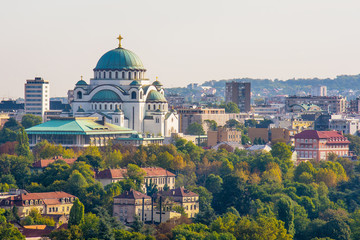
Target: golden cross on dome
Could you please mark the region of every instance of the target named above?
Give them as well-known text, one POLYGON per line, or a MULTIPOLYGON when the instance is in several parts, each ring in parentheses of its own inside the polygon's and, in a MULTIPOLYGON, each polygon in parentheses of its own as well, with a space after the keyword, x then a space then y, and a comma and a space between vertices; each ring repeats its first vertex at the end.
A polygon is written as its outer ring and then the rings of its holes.
POLYGON ((123 38, 120 34, 119 37, 117 39, 119 40, 119 44, 118 47, 121 48, 121 41, 123 38))
POLYGON ((158 81, 158 75, 156 78, 156 81, 158 81))
POLYGON ((81 80, 83 80, 83 76, 81 76, 81 80))

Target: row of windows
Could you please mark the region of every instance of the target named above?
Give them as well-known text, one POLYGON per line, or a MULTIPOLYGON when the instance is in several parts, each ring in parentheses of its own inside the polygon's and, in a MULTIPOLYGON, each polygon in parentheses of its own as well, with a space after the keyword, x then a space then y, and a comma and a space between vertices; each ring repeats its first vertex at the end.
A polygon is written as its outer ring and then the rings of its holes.
POLYGON ((144 75, 144 73, 142 72, 108 72, 102 71, 104 72, 96 72, 96 78, 102 78, 107 79, 105 78, 114 79, 119 79, 121 75, 121 79, 143 79, 144 75))
MULTIPOLYGON (((153 104, 153 110, 160 109, 161 109, 161 104, 158 104, 157 108, 156 109, 156 104, 153 104)), ((151 110, 151 104, 148 104, 148 110, 151 110)), ((165 107, 165 104, 162 104, 162 108, 164 111, 165 107)))
POLYGON ((101 109, 108 110, 116 110, 117 108, 121 109, 122 108, 121 104, 102 104, 100 103, 96 104, 96 103, 91 105, 92 110, 103 110, 101 109))
POLYGON ((26 103, 26 106, 40 106, 43 104, 39 103, 26 103))
POLYGON ((312 142, 316 143, 317 142, 316 139, 298 139, 295 141, 303 143, 305 142, 306 143, 314 143, 312 142))
POLYGON ((26 99, 26 103, 31 102, 40 102, 43 100, 41 99, 26 99))
POLYGON ((26 93, 40 93, 43 91, 41 90, 26 90, 26 93))
POLYGON ((43 109, 41 108, 26 108, 26 110, 37 110, 41 111, 43 109))
POLYGON ((42 86, 36 86, 26 85, 26 88, 42 88, 42 86))
POLYGON ((25 96, 28 97, 42 97, 42 95, 34 94, 29 95, 31 94, 25 96))

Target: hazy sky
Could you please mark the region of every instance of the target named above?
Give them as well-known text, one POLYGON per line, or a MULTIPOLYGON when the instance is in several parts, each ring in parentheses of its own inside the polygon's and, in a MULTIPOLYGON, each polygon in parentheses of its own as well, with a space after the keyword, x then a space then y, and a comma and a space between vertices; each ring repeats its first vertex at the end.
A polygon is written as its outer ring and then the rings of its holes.
POLYGON ((309 77, 332 77, 343 74, 360 74, 360 0, 338 0, 222 0, 184 0, 180 1, 162 0, 96 0, 63 0, 59 1, 39 0, 14 0, 2 2, 0 10, 0 54, 1 78, 0 97, 23 97, 25 80, 40 76, 51 82, 51 96, 66 96, 67 90, 72 89, 81 76, 87 81, 93 76, 93 70, 99 58, 107 51, 118 46, 116 38, 120 32, 124 38, 123 47, 133 51, 141 58, 151 81, 157 76, 166 87, 184 86, 189 83, 243 77, 281 79, 309 77))

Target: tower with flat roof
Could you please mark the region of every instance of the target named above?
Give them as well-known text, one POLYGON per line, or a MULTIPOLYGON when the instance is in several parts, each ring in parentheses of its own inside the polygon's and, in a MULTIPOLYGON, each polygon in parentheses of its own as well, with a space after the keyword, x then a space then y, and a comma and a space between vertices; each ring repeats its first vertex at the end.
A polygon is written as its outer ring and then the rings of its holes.
POLYGON ((241 112, 247 112, 251 111, 251 107, 250 103, 251 99, 251 83, 249 82, 236 82, 232 81, 234 82, 228 82, 226 83, 225 96, 226 103, 231 102, 233 102, 237 104, 241 112))
POLYGON ((26 79, 25 88, 25 113, 40 116, 44 119, 44 112, 50 110, 50 88, 49 81, 43 79, 43 78, 39 77, 35 77, 35 79, 27 80, 26 79))

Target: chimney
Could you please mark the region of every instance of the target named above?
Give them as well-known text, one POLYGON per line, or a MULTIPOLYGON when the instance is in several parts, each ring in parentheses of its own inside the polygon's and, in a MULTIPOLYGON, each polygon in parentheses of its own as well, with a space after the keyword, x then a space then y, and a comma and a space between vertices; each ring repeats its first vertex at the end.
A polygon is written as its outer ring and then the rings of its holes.
POLYGON ((104 127, 105 125, 105 116, 103 116, 102 119, 101 123, 104 127))

